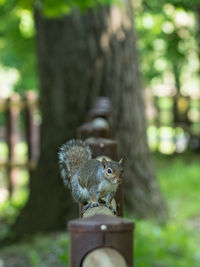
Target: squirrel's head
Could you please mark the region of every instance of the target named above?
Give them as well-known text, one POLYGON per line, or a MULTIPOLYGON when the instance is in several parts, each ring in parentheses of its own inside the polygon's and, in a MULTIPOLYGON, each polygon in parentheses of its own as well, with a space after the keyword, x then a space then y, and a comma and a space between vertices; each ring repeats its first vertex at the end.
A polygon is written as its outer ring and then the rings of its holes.
POLYGON ((122 182, 123 174, 123 168, 122 164, 123 160, 122 158, 119 162, 113 161, 107 161, 104 157, 102 160, 102 163, 104 171, 104 175, 106 179, 110 182, 114 184, 120 184, 122 182))

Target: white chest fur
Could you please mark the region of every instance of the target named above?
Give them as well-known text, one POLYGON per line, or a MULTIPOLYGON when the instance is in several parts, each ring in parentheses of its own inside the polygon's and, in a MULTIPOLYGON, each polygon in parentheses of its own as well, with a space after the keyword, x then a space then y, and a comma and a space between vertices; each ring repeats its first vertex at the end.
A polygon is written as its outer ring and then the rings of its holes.
POLYGON ((105 179, 99 184, 98 189, 99 193, 104 196, 105 196, 111 192, 115 192, 117 190, 118 184, 112 183, 105 179))

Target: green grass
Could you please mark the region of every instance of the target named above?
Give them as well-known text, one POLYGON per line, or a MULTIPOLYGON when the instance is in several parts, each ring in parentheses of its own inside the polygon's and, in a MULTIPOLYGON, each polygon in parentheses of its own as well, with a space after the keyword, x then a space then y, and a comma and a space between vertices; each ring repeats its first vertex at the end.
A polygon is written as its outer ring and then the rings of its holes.
POLYGON ((54 233, 47 235, 39 235, 34 238, 30 241, 19 245, 19 244, 14 245, 4 248, 0 252, 0 260, 7 264, 4 266, 8 266, 33 267, 64 267, 69 266, 68 263, 69 239, 67 233, 54 233))
POLYGON ((169 210, 169 218, 165 224, 161 225, 154 221, 136 221, 135 240, 135 267, 169 267, 196 267, 200 266, 200 252, 199 248, 200 232, 200 224, 196 223, 192 223, 196 221, 200 223, 200 160, 198 156, 192 155, 180 155, 178 156, 160 156, 155 159, 155 163, 157 168, 157 174, 161 187, 162 192, 167 202, 169 210))
MULTIPOLYGON (((200 236, 200 160, 199 155, 189 154, 184 155, 168 156, 155 155, 155 164, 157 171, 157 177, 161 186, 161 190, 168 206, 169 212, 169 217, 166 223, 160 224, 154 220, 136 220, 135 224, 134 245, 134 257, 135 267, 200 267, 200 252, 199 248, 200 236)), ((0 252, 0 258, 7 262, 7 266, 11 266, 13 260, 20 262, 20 267, 47 267, 56 266, 60 267, 69 266, 69 258, 68 254, 69 248, 69 242, 67 233, 59 234, 52 234, 48 236, 38 236, 31 242, 6 248, 0 252)), ((19 203, 23 202, 20 199, 19 203)))
POLYGON ((200 254, 197 241, 194 234, 189 230, 181 224, 172 221, 168 222, 165 226, 160 226, 152 222, 148 222, 138 221, 137 223, 135 237, 135 267, 152 267, 156 266, 169 267, 186 267, 190 266, 195 267, 200 266, 200 254))
POLYGON ((195 216, 199 213, 200 215, 200 158, 193 156, 189 155, 185 157, 181 156, 175 158, 169 159, 164 162, 158 162, 157 166, 158 170, 158 175, 162 190, 165 197, 168 202, 169 207, 171 212, 170 213, 172 217, 176 218, 176 220, 183 220, 195 216))

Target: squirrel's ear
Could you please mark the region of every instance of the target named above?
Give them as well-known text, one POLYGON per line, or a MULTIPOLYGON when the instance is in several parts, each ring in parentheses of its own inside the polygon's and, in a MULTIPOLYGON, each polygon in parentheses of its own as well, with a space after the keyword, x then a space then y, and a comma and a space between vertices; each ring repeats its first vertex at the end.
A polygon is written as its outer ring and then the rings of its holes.
POLYGON ((104 157, 102 160, 102 164, 104 168, 105 169, 108 165, 108 163, 106 159, 104 157))
POLYGON ((124 159, 122 157, 119 162, 119 163, 121 166, 124 161, 124 159))

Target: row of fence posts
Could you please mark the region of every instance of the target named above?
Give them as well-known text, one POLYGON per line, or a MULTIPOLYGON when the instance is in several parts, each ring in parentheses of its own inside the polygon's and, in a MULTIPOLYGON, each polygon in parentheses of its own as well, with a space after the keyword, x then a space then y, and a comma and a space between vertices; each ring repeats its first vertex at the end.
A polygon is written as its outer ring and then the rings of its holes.
POLYGON ((15 181, 16 170, 19 168, 25 168, 29 170, 30 176, 35 168, 39 153, 39 122, 36 118, 36 114, 38 114, 38 100, 37 93, 33 91, 27 91, 22 99, 19 94, 15 93, 7 99, 0 98, 0 112, 5 114, 5 136, 4 140, 7 144, 8 148, 8 157, 6 161, 0 162, 0 168, 6 168, 7 172, 8 182, 8 188, 10 195, 12 195, 15 185, 14 179, 15 181), (24 113, 24 119, 21 126, 25 128, 25 138, 27 143, 28 149, 28 153, 26 162, 20 162, 16 157, 15 152, 15 148, 20 139, 21 134, 20 131, 20 116, 23 111, 24 113))
MULTIPOLYGON (((98 212, 93 216, 86 211, 82 219, 82 215, 80 212, 80 219, 73 220, 68 223, 68 229, 70 233, 70 267, 98 267, 102 266, 107 267, 122 267, 126 266, 131 267, 133 266, 133 232, 134 226, 133 222, 122 218, 123 214, 123 184, 121 184, 115 196, 117 211, 117 216, 109 216, 98 212)), ((88 121, 82 125, 77 130, 77 137, 80 139, 85 140, 91 149, 93 158, 104 156, 113 160, 118 160, 117 149, 117 142, 111 138, 112 134, 111 123, 111 105, 109 99, 104 97, 99 97, 94 106, 88 113, 88 121)), ((99 208, 91 208, 95 210, 99 208)), ((83 207, 79 207, 80 210, 83 207)))

